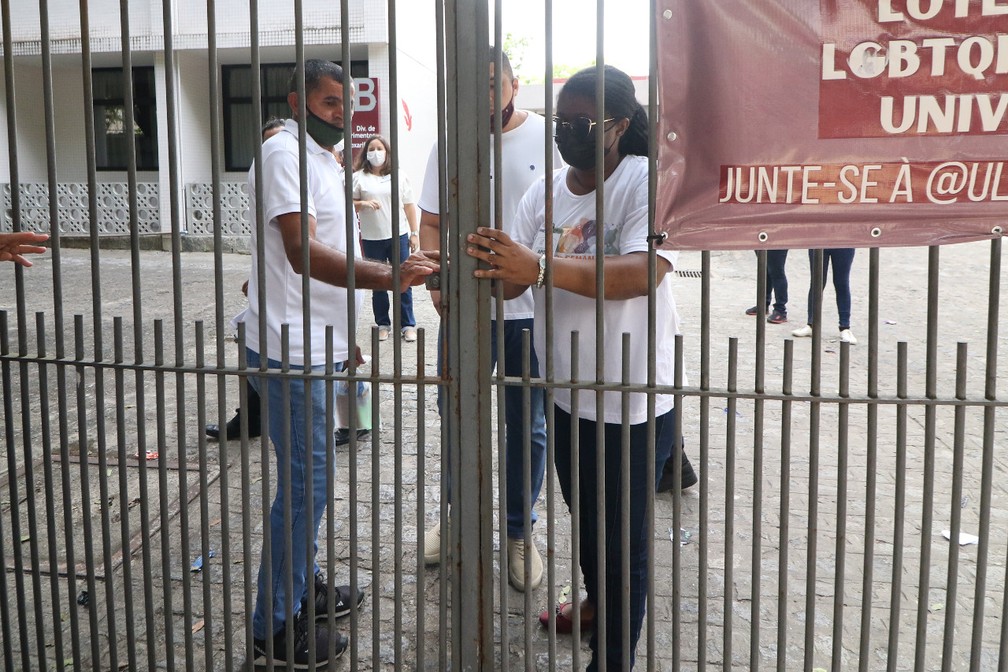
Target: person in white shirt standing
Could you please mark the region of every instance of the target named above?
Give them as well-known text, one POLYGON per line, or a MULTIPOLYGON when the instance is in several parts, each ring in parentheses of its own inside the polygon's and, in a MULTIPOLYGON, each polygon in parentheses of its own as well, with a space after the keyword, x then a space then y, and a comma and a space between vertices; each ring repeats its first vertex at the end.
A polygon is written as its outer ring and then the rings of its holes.
MULTIPOLYGON (((356 229, 348 236, 355 249, 347 250, 348 226, 357 227, 346 219, 343 169, 332 151, 344 135, 342 67, 328 61, 308 60, 304 65, 306 119, 300 119, 297 72, 291 75, 288 100, 293 116, 281 132, 263 144, 261 164, 249 170, 250 211, 256 212, 256 199, 261 198, 265 219, 263 237, 254 229, 252 267, 248 293, 247 367, 256 370, 265 358, 270 370, 279 370, 285 360, 293 370, 322 370, 327 360, 326 327, 333 325, 333 359, 340 363, 360 354, 349 352, 348 315, 348 255, 359 257, 356 229), (306 129, 307 199, 302 203, 300 167, 299 124, 306 129), (304 267, 302 208, 307 211, 309 268, 304 267), (302 273, 310 271, 309 294, 303 294, 302 273), (255 193, 255 170, 261 170, 262 194, 255 193), (263 255, 265 284, 259 285, 259 253, 263 255), (286 352, 280 338, 285 325, 290 335, 286 352), (304 331, 310 332, 310 350, 304 347, 304 331), (304 319, 304 303, 310 300, 311 314, 304 319), (265 341, 260 339, 260 326, 265 326, 265 341)), ((270 557, 270 576, 260 564, 253 624, 255 664, 258 668, 271 659, 275 669, 309 669, 309 642, 314 640, 317 669, 327 668, 331 648, 338 656, 348 648, 347 638, 326 628, 329 611, 343 617, 364 600, 363 592, 345 585, 331 593, 316 563, 314 581, 307 580, 308 547, 317 543, 319 524, 333 493, 327 492, 327 437, 326 386, 333 383, 319 379, 287 381, 276 375, 250 378, 262 398, 268 401, 269 435, 277 456, 277 487, 269 519, 270 544, 263 547, 263 558, 270 557), (307 622, 308 599, 315 604, 316 622, 307 622), (293 624, 287 622, 288 609, 294 616, 293 624), (293 583, 293 592, 287 593, 288 580, 293 583), (267 642, 272 639, 272 657, 267 642)), ((356 258, 353 271, 359 289, 392 289, 392 271, 388 265, 356 258)), ((418 253, 401 264, 400 289, 422 282, 425 277, 438 269, 437 263, 418 253)))
MULTIPOLYGON (((418 213, 410 180, 404 172, 398 171, 399 210, 397 231, 393 231, 392 194, 393 155, 389 144, 383 137, 376 135, 367 139, 355 161, 353 177, 353 197, 355 209, 360 219, 362 246, 365 257, 378 261, 400 263, 419 248, 419 226, 418 213)), ((372 294, 372 305, 375 321, 379 328, 379 340, 386 340, 391 332, 389 292, 376 290, 372 294)), ((400 294, 401 334, 406 342, 415 342, 417 337, 412 297, 412 289, 408 288, 400 294)))
MULTIPOLYGON (((506 449, 507 570, 510 583, 519 591, 538 588, 543 576, 543 561, 534 543, 526 547, 524 540, 524 518, 527 510, 533 524, 538 520, 534 507, 540 493, 545 471, 546 439, 543 387, 530 387, 531 470, 523 474, 523 387, 505 386, 505 401, 506 449), (523 501, 523 489, 526 479, 530 484, 530 501, 523 501), (529 556, 531 573, 525 576, 525 554, 529 556)), ((495 52, 491 47, 489 51, 491 109, 501 109, 501 155, 502 173, 499 177, 503 202, 501 228, 508 231, 518 205, 527 188, 545 173, 545 149, 547 141, 545 121, 540 115, 514 107, 519 86, 507 55, 502 53, 502 100, 494 101, 495 52)), ((523 376, 522 332, 526 329, 534 333, 533 325, 534 307, 530 291, 504 303, 504 374, 510 377, 523 376)), ((421 211, 421 249, 440 250, 440 230, 437 149, 437 145, 431 151, 419 204, 421 211)), ((425 535, 424 552, 426 564, 440 563, 441 525, 435 525, 425 535)), ((491 367, 496 365, 498 327, 494 320, 491 324, 491 367)), ((539 359, 531 352, 530 376, 539 377, 539 359)), ((431 298, 437 310, 441 312, 440 291, 431 291, 431 298)), ((555 167, 562 163, 555 146, 550 142, 555 167)), ((439 408, 444 419, 445 408, 439 386, 439 408)), ((438 369, 440 374, 443 354, 439 347, 438 369)), ((447 490, 450 498, 452 486, 449 479, 447 490)), ((446 469, 441 478, 449 478, 446 469)))
MULTIPOLYGON (((554 339, 548 344, 541 329, 537 330, 534 343, 541 358, 550 348, 556 381, 595 381, 599 357, 603 360, 605 382, 624 380, 623 361, 629 362, 629 384, 648 383, 650 291, 654 282, 656 385, 672 386, 675 372, 674 342, 680 320, 669 280, 678 252, 658 249, 654 279, 649 270, 650 231, 648 197, 648 118, 636 97, 632 80, 623 72, 608 66, 582 70, 569 79, 558 95, 555 132, 559 151, 568 165, 551 175, 552 199, 548 203, 545 179, 537 181, 521 201, 509 234, 485 226, 469 236, 467 253, 487 263, 474 276, 503 282, 505 298, 534 288, 536 323, 546 324, 545 284, 547 265, 552 269, 554 339), (597 117, 596 81, 604 76, 604 117, 597 117), (597 285, 603 280, 605 305, 601 323, 597 323, 597 285), (601 187, 604 198, 603 220, 597 221, 596 191, 601 187), (603 163, 596 165, 596 135, 603 134, 603 163), (577 362, 571 358, 571 334, 579 334, 577 362), (604 279, 596 276, 598 254, 604 255, 604 279), (596 334, 602 331, 601 353, 596 350, 596 334)), ((605 391, 600 415, 595 391, 581 389, 576 399, 569 388, 557 387, 554 393, 554 438, 556 475, 572 515, 578 517, 580 560, 587 596, 577 614, 570 603, 556 608, 556 631, 569 633, 576 617, 585 631, 592 630, 590 672, 598 670, 604 657, 607 671, 632 669, 647 597, 647 495, 656 483, 648 483, 648 394, 605 391), (624 435, 628 435, 629 514, 622 509, 626 487, 622 479, 624 435), (629 592, 623 589, 622 568, 625 560, 629 566, 629 592), (572 469, 579 473, 579 498, 574 499, 572 469), (605 609, 595 618, 601 595, 605 595, 605 609), (624 514, 629 518, 628 530, 622 527, 624 514), (624 641, 624 625, 629 630, 629 641, 624 641), (601 485, 605 498, 596 497, 601 485)), ((654 393, 655 479, 674 450, 674 396, 654 393)), ((551 612, 545 611, 539 620, 548 625, 551 612)))

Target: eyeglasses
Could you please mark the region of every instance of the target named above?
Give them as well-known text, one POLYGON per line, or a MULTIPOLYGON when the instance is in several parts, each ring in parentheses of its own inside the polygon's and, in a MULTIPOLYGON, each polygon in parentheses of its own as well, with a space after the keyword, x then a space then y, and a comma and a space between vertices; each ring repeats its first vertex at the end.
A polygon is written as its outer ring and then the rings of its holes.
POLYGON ((584 116, 579 116, 569 121, 560 118, 554 115, 553 120, 557 131, 562 131, 568 133, 576 139, 583 140, 587 140, 591 135, 594 125, 603 124, 616 120, 613 118, 603 119, 600 123, 584 116))

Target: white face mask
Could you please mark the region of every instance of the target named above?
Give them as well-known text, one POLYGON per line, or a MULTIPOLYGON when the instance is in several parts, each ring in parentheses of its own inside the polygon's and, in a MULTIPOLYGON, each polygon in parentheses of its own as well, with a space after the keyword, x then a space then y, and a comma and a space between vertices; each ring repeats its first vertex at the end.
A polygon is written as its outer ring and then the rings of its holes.
POLYGON ((386 157, 386 152, 383 150, 367 150, 367 159, 370 164, 375 167, 380 167, 385 163, 386 157))

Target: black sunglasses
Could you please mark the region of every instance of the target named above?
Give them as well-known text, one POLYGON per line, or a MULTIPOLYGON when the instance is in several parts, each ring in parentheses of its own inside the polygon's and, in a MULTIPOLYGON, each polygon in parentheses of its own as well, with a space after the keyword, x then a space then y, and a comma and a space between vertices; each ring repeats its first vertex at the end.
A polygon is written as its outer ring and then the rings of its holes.
POLYGON ((600 123, 584 116, 578 116, 571 120, 564 120, 555 115, 552 117, 558 134, 561 130, 571 135, 574 139, 583 140, 587 140, 590 136, 595 125, 607 123, 616 120, 613 118, 603 119, 600 123))

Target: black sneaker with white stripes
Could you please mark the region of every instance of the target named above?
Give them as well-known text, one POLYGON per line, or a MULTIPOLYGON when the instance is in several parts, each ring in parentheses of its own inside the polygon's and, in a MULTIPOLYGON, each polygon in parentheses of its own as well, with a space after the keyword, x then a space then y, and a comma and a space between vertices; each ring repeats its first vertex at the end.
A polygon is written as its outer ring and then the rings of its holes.
MULTIPOLYGON (((303 609, 295 618, 293 627, 286 627, 273 636, 273 649, 272 662, 274 670, 292 670, 307 671, 328 669, 329 661, 341 657, 348 647, 348 639, 337 631, 330 632, 324 623, 309 623, 306 618, 306 613, 303 609), (309 644, 313 639, 315 646, 315 663, 309 664, 309 644), (288 659, 287 637, 293 638, 293 659, 288 659), (335 647, 335 654, 330 658, 330 646, 335 647)), ((265 640, 253 639, 255 653, 254 668, 258 670, 267 669, 270 658, 267 654, 265 640)))
MULTIPOLYGON (((354 604, 359 609, 365 600, 365 591, 357 590, 355 595, 350 586, 335 586, 333 592, 331 601, 325 576, 320 572, 314 576, 314 592, 309 594, 314 594, 315 602, 315 614, 316 622, 323 622, 327 620, 330 600, 333 604, 335 618, 342 618, 349 615, 354 604)), ((307 605, 305 601, 302 605, 302 612, 307 613, 307 605)))

